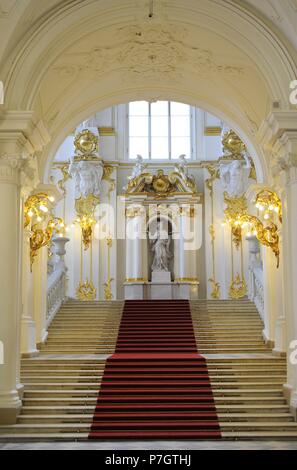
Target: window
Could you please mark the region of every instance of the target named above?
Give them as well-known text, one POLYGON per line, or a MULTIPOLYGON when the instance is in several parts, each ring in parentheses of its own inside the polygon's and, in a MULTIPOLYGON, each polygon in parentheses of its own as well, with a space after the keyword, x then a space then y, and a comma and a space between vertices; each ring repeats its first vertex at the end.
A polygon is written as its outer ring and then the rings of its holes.
POLYGON ((129 158, 133 159, 139 154, 146 159, 177 159, 181 154, 185 154, 187 158, 192 158, 191 137, 191 107, 185 104, 165 101, 158 101, 153 103, 149 103, 145 101, 130 102, 128 115, 129 121, 129 158))

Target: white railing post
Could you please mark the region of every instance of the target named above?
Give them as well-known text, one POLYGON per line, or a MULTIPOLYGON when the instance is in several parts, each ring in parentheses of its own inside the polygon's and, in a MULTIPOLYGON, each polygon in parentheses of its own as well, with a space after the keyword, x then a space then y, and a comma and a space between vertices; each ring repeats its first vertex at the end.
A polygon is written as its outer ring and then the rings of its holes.
POLYGON ((264 319, 264 294, 263 271, 263 265, 261 259, 260 245, 255 235, 250 235, 245 238, 249 243, 249 271, 248 292, 248 296, 251 301, 255 303, 257 309, 263 321, 264 319))
POLYGON ((55 261, 52 265, 52 271, 48 278, 47 301, 46 324, 47 329, 57 313, 66 299, 66 277, 67 269, 65 265, 64 257, 66 253, 65 246, 69 239, 64 237, 57 237, 52 240, 54 244, 54 256, 56 257, 55 261))

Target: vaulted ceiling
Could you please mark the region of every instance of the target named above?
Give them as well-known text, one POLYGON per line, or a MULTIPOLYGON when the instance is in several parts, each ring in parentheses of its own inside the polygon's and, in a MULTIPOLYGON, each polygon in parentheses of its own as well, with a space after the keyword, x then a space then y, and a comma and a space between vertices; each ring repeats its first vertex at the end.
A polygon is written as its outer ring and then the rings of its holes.
POLYGON ((245 135, 251 137, 256 135, 261 124, 272 108, 289 109, 289 84, 297 75, 297 46, 294 32, 297 22, 297 0, 153 0, 153 18, 149 17, 150 0, 0 0, 0 80, 4 80, 6 92, 6 105, 11 109, 31 110, 35 112, 53 136, 57 136, 57 145, 69 130, 91 114, 110 105, 135 99, 173 99, 202 107, 244 130, 245 135))

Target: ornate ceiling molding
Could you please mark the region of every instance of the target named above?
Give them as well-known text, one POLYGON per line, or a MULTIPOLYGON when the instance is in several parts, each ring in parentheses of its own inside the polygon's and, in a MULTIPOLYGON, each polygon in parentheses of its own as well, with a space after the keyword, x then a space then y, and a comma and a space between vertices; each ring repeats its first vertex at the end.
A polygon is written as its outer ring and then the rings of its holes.
POLYGON ((90 77, 94 80, 118 70, 124 71, 124 81, 130 82, 131 78, 141 81, 146 80, 159 80, 165 78, 176 80, 183 79, 183 69, 186 68, 198 76, 208 78, 217 76, 234 77, 240 78, 245 72, 245 68, 242 64, 226 63, 214 54, 211 50, 195 45, 190 41, 189 34, 186 28, 173 24, 149 24, 144 22, 119 28, 115 32, 114 37, 118 38, 117 42, 104 46, 95 46, 90 50, 80 53, 69 53, 64 56, 61 63, 53 66, 53 70, 62 78, 85 77, 90 77))

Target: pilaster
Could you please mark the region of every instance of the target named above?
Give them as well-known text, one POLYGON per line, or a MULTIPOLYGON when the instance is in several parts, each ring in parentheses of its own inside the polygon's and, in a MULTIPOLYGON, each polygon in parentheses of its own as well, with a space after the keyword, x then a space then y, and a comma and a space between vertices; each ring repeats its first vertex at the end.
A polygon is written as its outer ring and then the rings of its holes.
POLYGON ((279 288, 282 292, 284 313, 276 322, 276 340, 281 343, 286 340, 287 366, 287 382, 284 386, 284 391, 297 420, 297 365, 292 363, 290 344, 297 339, 297 292, 296 288, 297 270, 297 222, 296 218, 297 196, 297 111, 293 111, 272 113, 262 127, 262 141, 270 160, 271 180, 281 195, 283 206, 282 251, 283 251, 281 268, 282 272, 282 282, 279 282, 279 288))

